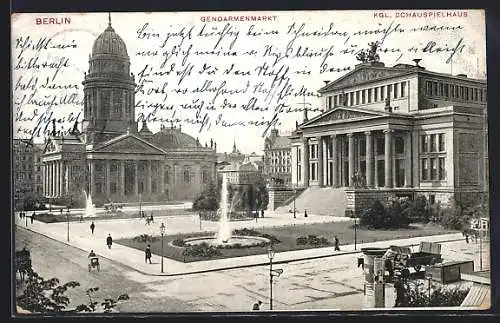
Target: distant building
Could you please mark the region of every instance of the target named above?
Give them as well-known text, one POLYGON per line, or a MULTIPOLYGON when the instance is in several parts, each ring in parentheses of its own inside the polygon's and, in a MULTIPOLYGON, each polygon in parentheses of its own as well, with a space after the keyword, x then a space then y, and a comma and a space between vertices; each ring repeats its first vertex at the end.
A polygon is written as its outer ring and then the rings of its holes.
POLYGON ((246 158, 246 155, 240 152, 240 150, 236 148, 236 143, 234 140, 233 144, 233 148, 231 153, 224 152, 222 153, 218 153, 217 156, 217 160, 218 164, 226 163, 229 164, 235 164, 244 162, 246 158))
POLYGON ((264 146, 264 174, 272 183, 279 184, 283 184, 287 185, 291 183, 291 140, 286 136, 280 136, 280 135, 277 129, 272 129, 270 135, 265 139, 264 146))
POLYGON ((14 189, 14 205, 16 210, 23 210, 24 201, 27 197, 32 195, 35 189, 34 184, 34 153, 35 147, 32 140, 14 139, 13 142, 13 161, 14 189))
POLYGON ((264 156, 259 155, 254 152, 253 151, 250 155, 246 155, 245 160, 245 162, 253 162, 262 163, 264 158, 262 157, 264 156))
POLYGON ((42 171, 43 165, 41 159, 45 145, 43 144, 36 144, 34 145, 33 154, 33 164, 34 162, 33 171, 33 181, 34 179, 33 187, 33 191, 36 195, 37 196, 43 196, 43 175, 42 171))
POLYGON ((262 174, 262 164, 254 162, 246 162, 240 163, 227 165, 218 171, 221 176, 226 174, 229 184, 238 185, 250 185, 256 183, 261 178, 262 174))

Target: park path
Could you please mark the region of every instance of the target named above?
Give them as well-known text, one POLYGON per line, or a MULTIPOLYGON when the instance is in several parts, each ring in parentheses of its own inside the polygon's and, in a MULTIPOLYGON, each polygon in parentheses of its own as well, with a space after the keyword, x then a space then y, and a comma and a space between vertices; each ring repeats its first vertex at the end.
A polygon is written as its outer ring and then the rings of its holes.
MULTIPOLYGON (((167 226, 167 234, 208 231, 216 231, 218 224, 214 222, 203 221, 201 231, 199 227, 199 220, 197 216, 185 215, 187 216, 177 216, 155 217, 155 224, 147 227, 142 219, 124 219, 96 221, 96 228, 94 236, 89 231, 90 220, 79 223, 70 223, 69 243, 67 239, 67 223, 53 223, 49 224, 37 221, 27 223, 16 215, 16 225, 38 233, 88 252, 92 250, 100 256, 120 263, 147 275, 158 275, 171 276, 206 272, 263 265, 268 264, 269 260, 266 254, 214 260, 186 263, 164 258, 164 273, 161 273, 160 256, 153 254, 154 264, 145 264, 144 251, 128 247, 114 243, 111 249, 107 247, 105 241, 108 233, 115 239, 132 237, 142 234, 159 235, 158 223, 165 222, 167 226)), ((440 235, 358 244, 356 251, 353 245, 343 245, 341 251, 336 251, 331 247, 283 252, 277 253, 275 257, 275 263, 285 263, 359 252, 362 247, 380 247, 385 248, 391 245, 418 245, 421 241, 440 242, 462 239, 462 235, 458 233, 440 235)), ((292 223, 298 224, 339 221, 345 221, 350 219, 325 216, 315 216, 294 219, 288 214, 279 214, 268 212, 266 217, 257 221, 237 221, 231 223, 233 229, 246 227, 255 229, 265 227, 290 225, 292 223)), ((87 259, 80 260, 86 263, 87 259)))

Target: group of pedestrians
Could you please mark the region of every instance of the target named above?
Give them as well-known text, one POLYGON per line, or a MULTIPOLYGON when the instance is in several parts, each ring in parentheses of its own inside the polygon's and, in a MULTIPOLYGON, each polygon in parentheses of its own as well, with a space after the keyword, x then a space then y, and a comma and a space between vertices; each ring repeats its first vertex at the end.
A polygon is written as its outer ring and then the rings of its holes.
MULTIPOLYGON (((108 234, 108 237, 106 239, 106 244, 108 247, 108 249, 112 249, 111 248, 113 241, 113 240, 110 234, 108 234)), ((90 225, 91 234, 94 235, 95 229, 95 224, 93 220, 90 225)))

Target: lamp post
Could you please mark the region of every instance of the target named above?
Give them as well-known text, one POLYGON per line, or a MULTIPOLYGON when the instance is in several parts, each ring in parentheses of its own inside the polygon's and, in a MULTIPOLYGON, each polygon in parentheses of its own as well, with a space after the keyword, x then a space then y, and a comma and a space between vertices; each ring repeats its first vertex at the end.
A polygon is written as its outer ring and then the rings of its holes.
POLYGON ((273 247, 273 245, 270 245, 268 249, 268 255, 270 262, 270 267, 269 271, 270 279, 270 310, 273 310, 273 295, 272 291, 273 279, 274 276, 278 277, 283 273, 283 269, 272 269, 272 262, 275 255, 275 251, 273 247))
POLYGON ((270 261, 270 310, 273 310, 272 287, 273 281, 273 277, 272 262, 275 255, 275 251, 272 245, 268 248, 268 257, 270 261))
POLYGON ((294 193, 293 206, 293 215, 295 219, 296 217, 296 195, 297 191, 298 190, 294 189, 294 193))
POLYGON ((354 249, 357 250, 357 217, 354 217, 354 249))
POLYGON ((69 225, 70 227, 69 219, 69 215, 70 213, 69 208, 66 213, 67 221, 67 239, 68 243, 70 241, 69 234, 69 225))
POLYGON ((163 250, 163 239, 166 229, 166 227, 163 222, 162 222, 160 226, 161 240, 161 273, 165 272, 164 271, 163 250))

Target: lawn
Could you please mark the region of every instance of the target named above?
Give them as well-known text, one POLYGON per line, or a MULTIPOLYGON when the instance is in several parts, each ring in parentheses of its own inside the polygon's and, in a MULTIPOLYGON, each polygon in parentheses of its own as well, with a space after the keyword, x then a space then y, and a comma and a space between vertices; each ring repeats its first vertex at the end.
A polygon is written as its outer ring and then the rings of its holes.
MULTIPOLYGON (((37 212, 35 216, 36 220, 46 223, 50 223, 67 222, 66 212, 61 213, 52 211, 52 215, 46 211, 43 212, 37 212)), ((90 218, 93 220, 122 219, 140 218, 138 211, 135 211, 127 211, 110 214, 99 213, 94 217, 90 218)), ((153 211, 153 217, 162 216, 172 216, 179 215, 196 214, 182 209, 167 209, 165 210, 159 210, 153 211)), ((69 219, 70 222, 75 222, 80 221, 80 214, 70 214, 69 219)), ((145 211, 145 216, 150 216, 152 211, 145 211)))
MULTIPOLYGON (((281 242, 274 245, 277 252, 310 249, 319 247, 308 245, 297 245, 296 241, 297 237, 312 235, 326 238, 330 243, 329 247, 333 245, 334 237, 337 236, 340 242, 340 247, 342 251, 342 245, 354 244, 354 230, 351 223, 347 222, 333 222, 331 223, 323 223, 300 225, 295 225, 258 229, 259 233, 273 235, 281 242)), ((357 243, 362 243, 387 240, 401 239, 422 236, 436 235, 456 232, 457 231, 448 230, 433 224, 412 224, 410 228, 404 229, 378 230, 357 229, 357 243)), ((184 257, 182 254, 183 248, 171 245, 172 240, 205 235, 213 236, 216 233, 210 232, 204 233, 169 235, 164 238, 164 256, 175 260, 188 262, 204 260, 209 260, 206 258, 184 257)), ((251 248, 231 249, 221 249, 221 255, 209 259, 216 259, 263 254, 267 253, 267 247, 249 247, 251 248)), ((122 239, 116 241, 116 243, 141 250, 144 250, 148 243, 135 241, 132 239, 122 239)), ((153 254, 161 255, 161 240, 157 237, 156 242, 149 242, 153 254)))

